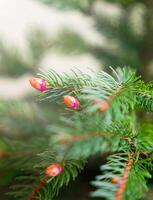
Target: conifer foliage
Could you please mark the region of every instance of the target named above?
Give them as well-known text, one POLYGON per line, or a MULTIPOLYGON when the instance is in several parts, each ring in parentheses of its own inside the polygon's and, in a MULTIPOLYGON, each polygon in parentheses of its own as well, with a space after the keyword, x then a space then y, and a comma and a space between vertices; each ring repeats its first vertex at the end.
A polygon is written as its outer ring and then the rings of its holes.
MULTIPOLYGON (((148 122, 142 122, 138 115, 142 111, 153 112, 153 101, 152 82, 145 83, 129 67, 111 69, 111 73, 107 73, 103 71, 90 75, 82 73, 80 70, 72 70, 72 74, 59 74, 52 70, 45 72, 39 73, 37 77, 30 80, 31 86, 39 91, 39 100, 53 102, 63 105, 64 117, 61 117, 61 125, 52 126, 49 133, 40 133, 25 145, 25 141, 16 143, 10 152, 3 150, 0 151, 1 167, 8 166, 10 162, 14 169, 21 169, 20 173, 12 187, 10 194, 15 196, 15 199, 38 200, 48 200, 55 199, 61 187, 68 184, 70 180, 74 180, 79 174, 92 154, 98 154, 109 153, 107 161, 104 165, 100 166, 101 174, 97 175, 91 183, 95 189, 90 195, 92 197, 100 197, 109 200, 135 200, 140 199, 146 194, 148 178, 152 177, 151 175, 153 167, 153 126, 148 122)), ((3 141, 9 145, 9 141, 3 141)))

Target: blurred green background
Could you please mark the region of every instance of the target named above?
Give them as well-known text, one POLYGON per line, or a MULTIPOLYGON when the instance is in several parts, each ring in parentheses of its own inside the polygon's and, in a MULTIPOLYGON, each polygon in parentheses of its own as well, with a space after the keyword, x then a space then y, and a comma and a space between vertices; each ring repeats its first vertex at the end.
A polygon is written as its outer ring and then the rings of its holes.
MULTIPOLYGON (((39 103, 35 101, 34 91, 29 85, 28 79, 40 70, 47 70, 51 68, 60 73, 76 67, 90 74, 90 69, 97 71, 101 69, 109 70, 108 66, 117 67, 129 66, 136 69, 138 74, 146 81, 152 80, 153 76, 153 0, 52 0, 0 0, 0 137, 6 136, 12 138, 30 137, 34 134, 43 134, 43 132, 50 132, 50 126, 58 123, 59 117, 60 107, 51 106, 46 103, 39 103)), ((59 196, 59 200, 68 199, 87 200, 89 191, 92 189, 88 183, 98 172, 98 164, 105 161, 94 157, 88 165, 86 170, 74 184, 62 192, 62 196, 59 196), (93 165, 93 160, 96 159, 97 166, 93 165)), ((10 171, 9 173, 4 170, 0 174, 8 174, 5 177, 1 175, 0 183, 2 192, 7 191, 10 183, 16 172, 10 171)), ((0 138, 0 147, 7 148, 3 143, 3 139, 0 138)), ((148 200, 153 198, 151 191, 148 195, 148 200)), ((2 194, 0 199, 5 199, 2 194)))

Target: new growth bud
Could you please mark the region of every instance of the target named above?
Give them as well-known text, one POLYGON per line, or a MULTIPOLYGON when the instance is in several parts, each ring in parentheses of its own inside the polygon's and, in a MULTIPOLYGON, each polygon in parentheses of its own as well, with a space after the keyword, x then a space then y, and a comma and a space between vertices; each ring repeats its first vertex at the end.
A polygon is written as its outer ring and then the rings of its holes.
POLYGON ((66 104, 67 106, 68 107, 75 110, 79 109, 80 105, 80 103, 78 99, 72 96, 69 96, 67 95, 63 97, 64 99, 65 106, 66 104))
POLYGON ((93 101, 95 105, 96 104, 99 104, 100 106, 99 111, 102 112, 106 112, 107 111, 109 107, 109 103, 106 101, 102 103, 101 104, 101 100, 97 99, 93 101))
POLYGON ((99 109, 100 112, 106 112, 107 111, 109 107, 109 103, 106 101, 103 103, 102 103, 101 107, 99 109))
POLYGON ((113 177, 112 179, 112 183, 118 185, 120 185, 122 183, 121 179, 120 179, 117 177, 113 177))
POLYGON ((46 81, 46 80, 38 78, 34 78, 36 77, 32 78, 29 80, 29 81, 32 87, 40 91, 44 91, 48 90, 48 85, 46 81))
POLYGON ((53 177, 57 176, 63 171, 63 167, 59 164, 58 163, 54 163, 50 165, 46 170, 46 176, 49 177, 53 177))

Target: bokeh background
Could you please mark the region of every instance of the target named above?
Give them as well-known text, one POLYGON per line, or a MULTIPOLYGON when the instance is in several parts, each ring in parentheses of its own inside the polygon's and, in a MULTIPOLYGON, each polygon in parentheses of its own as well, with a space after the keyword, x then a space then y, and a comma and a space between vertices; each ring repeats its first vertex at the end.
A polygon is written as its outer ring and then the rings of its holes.
MULTIPOLYGON (((130 66, 135 69, 140 76, 146 81, 152 80, 153 76, 153 0, 0 0, 0 134, 10 137, 21 137, 26 134, 29 138, 34 133, 50 132, 50 126, 58 122, 59 115, 57 107, 45 104, 41 104, 35 101, 35 92, 29 85, 29 78, 34 75, 40 70, 44 70, 53 69, 60 73, 63 72, 69 72, 71 68, 78 68, 85 72, 90 73, 90 69, 97 71, 101 69, 109 70, 109 66, 116 67, 130 66)), ((101 161, 94 157, 87 167, 86 171, 69 189, 70 192, 63 191, 59 199, 84 200, 88 199, 88 193, 91 189, 88 183, 98 171, 98 165, 101 161), (93 159, 96 159, 97 165, 93 166, 93 159)), ((0 183, 3 192, 7 189, 15 172, 10 172, 8 176, 3 178, 0 183)), ((151 191, 148 195, 148 199, 152 199, 151 191)), ((4 199, 3 194, 0 199, 4 199)), ((1 141, 0 145, 3 146, 1 141)))

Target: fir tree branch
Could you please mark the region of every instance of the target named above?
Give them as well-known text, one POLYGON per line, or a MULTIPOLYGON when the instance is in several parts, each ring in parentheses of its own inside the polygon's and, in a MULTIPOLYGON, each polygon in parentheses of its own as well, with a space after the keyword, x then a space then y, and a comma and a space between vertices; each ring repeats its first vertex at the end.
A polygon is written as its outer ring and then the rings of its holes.
POLYGON ((109 98, 108 100, 107 100, 110 105, 111 103, 118 94, 122 89, 123 88, 123 84, 119 86, 109 98))
POLYGON ((37 187, 31 194, 28 200, 33 200, 36 196, 46 183, 47 178, 45 176, 45 178, 41 180, 37 187))
POLYGON ((18 157, 31 156, 36 154, 37 153, 39 152, 33 152, 35 151, 31 152, 25 152, 27 151, 23 152, 24 151, 20 152, 6 152, 5 150, 1 150, 0 155, 0 160, 6 158, 13 158, 18 157))
POLYGON ((123 200, 125 189, 126 191, 126 188, 128 181, 129 176, 134 162, 134 152, 131 152, 130 155, 130 157, 128 161, 127 162, 124 172, 124 174, 121 180, 122 181, 119 188, 116 193, 115 200, 123 200))
MULTIPOLYGON (((153 110, 153 94, 152 94, 151 95, 149 90, 147 94, 146 90, 145 92, 140 92, 138 95, 138 106, 142 107, 140 108, 146 111, 148 111, 152 112, 153 110)), ((150 91, 152 92, 152 90, 150 91)))
POLYGON ((91 133, 84 135, 74 135, 70 137, 72 138, 65 138, 63 137, 68 137, 63 133, 62 137, 61 135, 60 143, 65 144, 69 144, 77 142, 86 140, 90 139, 94 137, 103 136, 108 137, 112 136, 116 136, 121 137, 122 140, 125 140, 129 142, 130 144, 129 138, 125 136, 122 137, 116 133, 110 132, 94 132, 96 133, 91 133))
MULTIPOLYGON (((138 104, 142 108, 148 108, 150 112, 153 108, 153 94, 149 86, 144 84, 135 74, 127 68, 115 70, 112 69, 113 74, 112 76, 107 73, 102 71, 92 77, 79 71, 73 71, 72 76, 67 74, 60 75, 53 71, 46 73, 40 74, 40 78, 47 83, 48 90, 40 94, 47 100, 52 101, 56 99, 61 103, 64 95, 72 95, 80 101, 80 112, 74 112, 74 116, 67 117, 63 117, 62 125, 58 126, 49 126, 43 128, 45 124, 48 125, 48 122, 42 123, 42 129, 38 132, 49 133, 37 140, 38 134, 35 137, 32 133, 32 140, 24 145, 11 145, 7 145, 14 148, 6 148, 7 150, 0 149, 0 158, 8 158, 8 163, 14 164, 18 172, 23 166, 23 172, 18 179, 22 183, 14 185, 15 193, 15 198, 18 197, 30 200, 40 199, 52 200, 58 193, 59 189, 63 186, 68 184, 71 179, 75 179, 84 166, 86 159, 90 156, 96 153, 103 152, 113 154, 108 157, 108 162, 101 167, 102 174, 96 177, 96 181, 92 183, 98 188, 91 196, 104 197, 109 200, 138 199, 143 196, 143 192, 147 187, 145 178, 151 177, 147 168, 153 168, 150 152, 152 155, 152 143, 150 143, 150 138, 143 129, 136 128, 138 123, 137 121, 135 109, 138 104), (46 176, 42 177, 42 173, 46 172, 46 168, 56 162, 62 163, 64 169, 60 175, 55 178, 46 176), (98 112, 102 102, 109 104, 106 114, 98 112), (136 183, 139 183, 139 187, 132 189, 136 183), (94 104, 94 100, 100 100, 99 104, 94 104), (135 153, 137 149, 137 162, 135 162, 135 153), (113 182, 116 177, 118 182, 113 182), (30 162, 27 162, 31 156, 30 162), (45 150, 45 145, 48 148, 45 150)), ((22 119, 22 112, 18 115, 14 115, 14 106, 13 113, 8 109, 8 114, 15 119, 22 119)), ((25 116, 26 120, 32 122, 36 116, 29 112, 25 116)), ((6 123, 4 119, 4 124, 0 128, 5 129, 6 123)), ((147 131, 152 133, 152 127, 147 131)), ((38 118, 38 122, 43 120, 38 118)))

